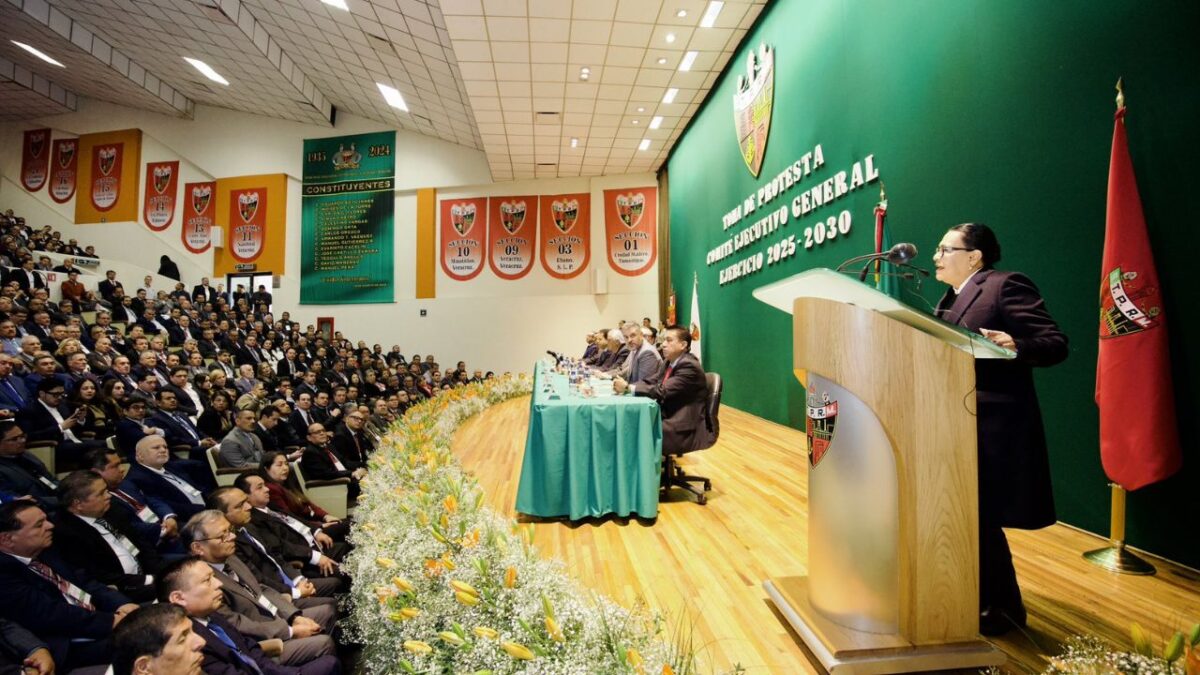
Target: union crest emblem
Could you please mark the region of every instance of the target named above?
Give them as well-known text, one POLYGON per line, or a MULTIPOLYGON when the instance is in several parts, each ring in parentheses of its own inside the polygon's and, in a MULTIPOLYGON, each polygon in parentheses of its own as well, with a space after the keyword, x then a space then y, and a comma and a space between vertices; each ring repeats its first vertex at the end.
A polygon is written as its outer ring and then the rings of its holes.
POLYGON ((1109 338, 1136 333, 1157 326, 1162 310, 1161 293, 1159 288, 1148 284, 1147 279, 1136 271, 1124 270, 1120 267, 1116 267, 1108 273, 1102 282, 1100 292, 1100 338, 1109 338))
POLYGON ((98 165, 102 174, 106 176, 111 172, 115 164, 117 149, 111 146, 98 149, 98 165))
POLYGON ((259 196, 257 192, 239 194, 239 213, 244 222, 248 224, 252 221, 257 211, 260 201, 259 196))
POLYGON ((62 169, 65 169, 69 167, 74 157, 76 147, 74 143, 63 143, 59 145, 58 161, 62 169))
POLYGON ((814 393, 810 392, 807 397, 806 424, 806 432, 810 467, 816 467, 825 455, 831 444, 834 436, 838 412, 838 402, 831 399, 827 392, 818 396, 814 393))
POLYGON ((339 149, 333 156, 332 162, 335 170, 358 169, 360 165, 362 157, 361 153, 356 151, 355 143, 351 143, 349 149, 340 144, 339 149))
POLYGON ((476 216, 476 206, 473 204, 456 204, 451 207, 451 224, 455 231, 461 236, 465 236, 472 228, 474 224, 476 216))
POLYGON ((46 134, 43 132, 38 132, 30 135, 29 151, 32 158, 39 158, 45 148, 46 140, 46 134))
POLYGON ((502 202, 499 209, 501 224, 506 231, 511 235, 522 226, 527 212, 527 207, 524 201, 510 203, 508 202, 502 202))
POLYGON ((573 199, 568 201, 560 201, 556 200, 552 202, 551 211, 554 225, 564 234, 570 231, 574 226, 579 214, 579 205, 578 200, 573 199))
POLYGON ((733 102, 735 127, 739 146, 743 160, 753 176, 758 177, 761 169, 770 129, 773 100, 773 68, 774 60, 773 49, 764 44, 760 44, 758 51, 751 51, 747 60, 747 74, 738 77, 733 102))
POLYGON ((153 183, 154 188, 160 195, 167 189, 172 175, 172 170, 170 166, 159 166, 154 168, 153 183))
POLYGON ((191 196, 192 202, 192 206, 194 213, 201 214, 205 212, 211 200, 212 190, 211 186, 206 185, 193 187, 191 196))
POLYGON ((617 214, 622 223, 628 228, 632 229, 639 223, 643 214, 645 206, 645 196, 641 192, 636 194, 620 195, 616 197, 617 214))

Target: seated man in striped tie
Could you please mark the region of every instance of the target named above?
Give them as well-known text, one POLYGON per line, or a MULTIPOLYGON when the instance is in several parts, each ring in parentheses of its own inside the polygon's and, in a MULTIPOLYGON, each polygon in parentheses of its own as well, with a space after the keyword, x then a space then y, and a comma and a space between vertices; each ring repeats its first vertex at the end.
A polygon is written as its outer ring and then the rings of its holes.
POLYGON ((112 654, 111 630, 138 606, 123 595, 94 580, 83 578, 60 561, 49 549, 53 542, 53 526, 42 509, 32 500, 17 500, 0 506, 0 617, 19 622, 47 644, 60 672, 109 662, 112 654))
POLYGON ((202 669, 205 673, 227 675, 337 675, 340 671, 340 664, 334 655, 324 655, 300 667, 279 665, 266 655, 255 640, 245 636, 217 612, 223 601, 220 581, 216 578, 213 568, 197 557, 186 557, 171 564, 163 570, 157 583, 159 601, 181 606, 192 620, 192 630, 204 640, 202 669))

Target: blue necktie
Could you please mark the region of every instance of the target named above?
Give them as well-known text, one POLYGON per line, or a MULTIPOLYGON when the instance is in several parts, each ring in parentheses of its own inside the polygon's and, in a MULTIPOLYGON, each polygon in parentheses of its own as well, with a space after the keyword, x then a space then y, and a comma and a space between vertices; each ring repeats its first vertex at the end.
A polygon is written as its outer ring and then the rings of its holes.
POLYGON ((210 622, 207 627, 217 638, 233 651, 234 654, 244 663, 257 673, 261 675, 262 671, 256 662, 240 650, 230 637, 224 630, 214 623, 210 622))
POLYGON ((3 384, 11 393, 13 400, 23 408, 25 402, 23 398, 7 378, 3 382, 3 384))
POLYGON ((290 588, 295 588, 296 585, 294 580, 286 574, 280 565, 267 551, 264 545, 251 535, 244 527, 239 533, 244 535, 246 540, 256 547, 276 568, 278 573, 285 584, 290 588))

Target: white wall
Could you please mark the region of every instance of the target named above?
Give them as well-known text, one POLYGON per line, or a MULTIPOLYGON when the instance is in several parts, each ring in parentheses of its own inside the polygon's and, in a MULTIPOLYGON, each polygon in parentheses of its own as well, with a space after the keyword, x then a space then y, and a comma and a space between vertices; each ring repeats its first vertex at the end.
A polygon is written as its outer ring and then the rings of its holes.
POLYGON ((395 237, 395 304, 386 305, 299 306, 302 140, 308 138, 388 130, 385 125, 339 113, 337 128, 285 122, 199 105, 192 120, 168 117, 81 98, 78 112, 27 123, 0 124, 0 209, 12 208, 32 225, 52 224, 67 237, 96 245, 99 255, 125 261, 119 277, 131 288, 142 276, 126 277, 125 269, 156 271, 160 254, 167 253, 177 262, 189 287, 212 270, 212 252, 196 255, 182 248, 179 218, 163 233, 154 233, 139 222, 73 226, 74 204, 54 205, 44 190, 32 196, 19 187, 20 148, 24 129, 46 126, 53 128, 55 137, 129 128, 143 129, 143 161, 181 160, 181 182, 268 173, 288 173, 286 272, 274 294, 276 314, 286 309, 301 323, 313 323, 318 316, 334 316, 336 328, 352 339, 401 346, 405 353, 434 353, 442 364, 465 360, 473 370, 525 370, 546 349, 581 353, 585 334, 602 325, 615 325, 618 320, 654 316, 657 310, 657 267, 633 279, 612 272, 604 258, 602 190, 655 184, 653 174, 492 184, 485 156, 479 151, 397 129, 395 237), (524 279, 510 282, 497 279, 488 268, 471 282, 454 282, 437 269, 437 300, 415 300, 415 244, 416 188, 436 187, 442 197, 592 192, 592 255, 588 272, 566 282, 550 279, 535 261, 535 269, 524 279))

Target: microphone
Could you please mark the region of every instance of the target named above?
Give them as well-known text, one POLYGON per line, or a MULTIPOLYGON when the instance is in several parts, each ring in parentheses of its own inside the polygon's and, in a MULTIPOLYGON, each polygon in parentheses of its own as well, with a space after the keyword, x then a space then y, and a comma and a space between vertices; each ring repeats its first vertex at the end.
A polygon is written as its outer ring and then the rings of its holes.
POLYGON ((546 353, 554 358, 556 363, 560 363, 564 358, 558 353, 547 349, 546 353))
POLYGON ((876 260, 885 260, 897 266, 903 266, 908 264, 910 260, 914 259, 917 254, 917 249, 915 245, 907 242, 902 242, 894 245, 887 251, 867 256, 867 263, 860 272, 859 279, 860 282, 865 280, 870 268, 870 263, 876 260))

